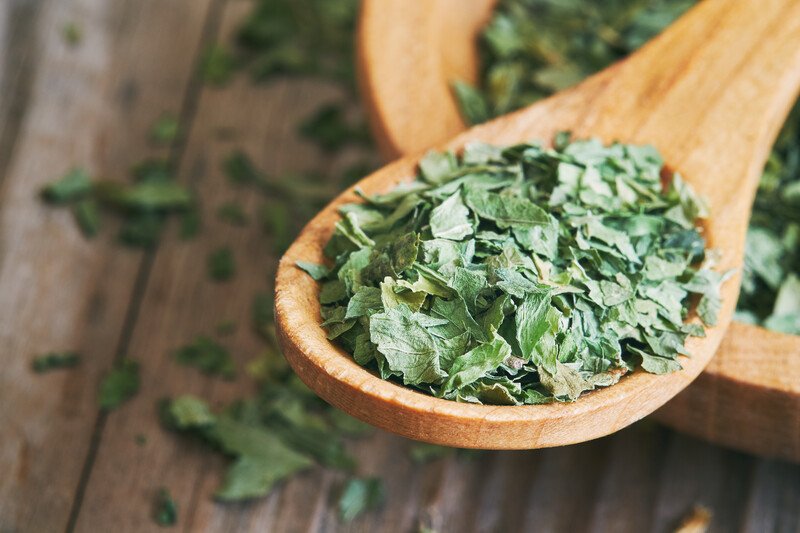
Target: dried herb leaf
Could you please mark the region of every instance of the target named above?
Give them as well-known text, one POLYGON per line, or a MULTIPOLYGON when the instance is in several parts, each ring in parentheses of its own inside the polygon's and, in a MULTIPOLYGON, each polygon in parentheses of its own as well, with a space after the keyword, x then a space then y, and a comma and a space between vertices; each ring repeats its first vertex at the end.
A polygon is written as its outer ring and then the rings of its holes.
POLYGON ((705 244, 697 220, 708 215, 703 202, 676 173, 666 190, 662 184, 663 161, 653 147, 616 144, 605 146, 597 140, 572 140, 562 133, 552 149, 534 143, 505 148, 473 144, 460 155, 430 152, 420 162, 417 181, 361 204, 346 205, 325 252, 335 266, 329 271, 316 265, 297 264, 321 283, 322 327, 362 364, 374 369, 379 375, 450 400, 508 405, 577 400, 582 392, 615 384, 623 374, 637 367, 658 374, 680 370, 679 355, 686 355, 684 343, 690 333, 702 334, 702 327, 683 324, 693 304, 692 294, 701 295, 696 310, 705 325, 714 325, 720 304, 720 286, 727 277, 703 266, 705 244))
POLYGON ((132 397, 138 392, 140 386, 139 363, 127 357, 117 361, 112 369, 103 379, 99 387, 98 402, 101 408, 105 410, 113 410, 132 397))
POLYGON ((150 132, 150 136, 153 142, 160 144, 170 144, 178 138, 180 131, 180 125, 178 119, 172 115, 166 114, 160 117, 153 125, 150 132))
POLYGON ((33 370, 37 373, 45 373, 52 370, 77 367, 80 363, 81 357, 77 352, 64 352, 62 353, 52 352, 35 358, 32 363, 33 370))
POLYGON ((235 365, 228 350, 208 337, 199 336, 192 343, 182 347, 174 353, 175 360, 184 365, 196 367, 206 374, 219 376, 225 379, 231 379, 235 378, 236 372, 235 365))
POLYGON ((87 172, 79 167, 71 170, 60 179, 45 186, 41 192, 42 196, 47 202, 55 204, 65 204, 82 198, 90 194, 92 190, 92 185, 91 180, 87 172))
POLYGON ((347 481, 343 489, 338 503, 339 513, 342 520, 346 522, 352 521, 364 512, 377 508, 385 501, 385 495, 382 481, 380 478, 372 477, 370 478, 353 478, 347 481))
POLYGON ((176 524, 178 517, 178 508, 177 504, 172 497, 168 489, 160 488, 157 493, 154 501, 153 518, 157 525, 168 527, 176 524))
POLYGON ((235 276, 236 270, 236 265, 232 249, 228 247, 222 247, 210 253, 207 260, 207 266, 209 275, 212 280, 220 282, 229 281, 235 276))

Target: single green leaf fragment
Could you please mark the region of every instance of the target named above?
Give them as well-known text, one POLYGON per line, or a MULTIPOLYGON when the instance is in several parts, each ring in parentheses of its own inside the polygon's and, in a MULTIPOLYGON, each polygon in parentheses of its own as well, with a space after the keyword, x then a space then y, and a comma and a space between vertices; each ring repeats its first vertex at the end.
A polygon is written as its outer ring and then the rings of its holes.
POLYGON ((92 182, 87 172, 79 167, 71 170, 60 179, 45 186, 41 192, 42 196, 47 202, 55 204, 65 204, 82 198, 90 194, 92 190, 92 182))
POLYGON ((268 493, 276 483, 297 472, 310 467, 313 463, 310 459, 292 449, 275 436, 259 426, 245 424, 227 416, 220 416, 209 430, 209 438, 218 444, 227 453, 237 457, 226 473, 222 486, 215 493, 216 498, 223 501, 235 501, 259 497, 268 493))
POLYGON ((234 379, 236 372, 235 365, 228 350, 224 347, 210 338, 203 336, 198 336, 193 342, 178 349, 174 354, 176 361, 183 365, 194 366, 206 374, 219 376, 225 379, 234 379))
POLYGON ((371 477, 367 478, 353 478, 347 481, 343 489, 339 499, 338 506, 340 518, 346 522, 350 522, 365 512, 375 509, 382 505, 385 500, 385 492, 382 480, 376 477, 371 477))
POLYGON ((157 493, 154 501, 153 512, 153 519, 159 526, 168 527, 176 525, 178 517, 178 505, 172 497, 170 491, 165 488, 160 488, 157 493))
POLYGON ((37 373, 45 373, 53 370, 70 368, 74 368, 80 364, 81 356, 75 352, 67 351, 69 352, 52 352, 36 357, 32 363, 32 369, 37 373))
POLYGON ((219 44, 215 44, 208 47, 205 51, 202 58, 200 69, 200 74, 203 81, 211 85, 217 86, 221 86, 227 83, 231 78, 236 67, 236 62, 229 49, 219 44))
POLYGON ((158 144, 170 144, 178 138, 180 131, 180 127, 178 119, 174 116, 170 114, 163 114, 153 125, 150 132, 150 136, 153 141, 158 144))
POLYGON ((296 261, 296 265, 301 269, 311 276, 316 282, 326 277, 330 273, 330 269, 326 266, 306 261, 296 261))
POLYGON ((231 280, 236 275, 236 265, 234 255, 232 249, 228 247, 222 247, 210 253, 207 260, 207 266, 209 277, 213 280, 219 282, 223 282, 231 280))
POLYGON ((71 46, 77 46, 82 42, 83 38, 83 30, 77 23, 73 22, 69 22, 64 24, 62 28, 62 36, 65 43, 71 46))
POLYGON ((123 403, 133 397, 138 391, 140 386, 139 363, 129 357, 125 357, 116 362, 110 372, 105 376, 100 384, 98 396, 98 402, 100 407, 104 410, 112 410, 117 408, 123 403))
POLYGON ((195 429, 210 426, 216 423, 216 417, 210 410, 208 406, 203 400, 191 395, 183 395, 169 402, 168 407, 168 414, 170 417, 170 421, 177 429, 195 429))
POLYGON ((76 221, 81 231, 85 237, 90 238, 96 236, 99 231, 101 222, 99 207, 96 201, 91 198, 85 198, 75 203, 72 209, 76 221))
POLYGON ((228 202, 219 206, 217 210, 217 215, 219 219, 233 226, 246 226, 249 221, 249 217, 240 204, 236 202, 228 202))

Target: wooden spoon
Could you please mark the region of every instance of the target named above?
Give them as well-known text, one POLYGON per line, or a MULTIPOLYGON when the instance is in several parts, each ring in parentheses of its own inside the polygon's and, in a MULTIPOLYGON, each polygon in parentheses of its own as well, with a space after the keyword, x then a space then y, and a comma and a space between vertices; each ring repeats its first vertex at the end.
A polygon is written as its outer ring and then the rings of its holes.
MULTIPOLYGON (((705 226, 709 245, 722 251, 720 269, 741 268, 749 211, 763 163, 800 85, 800 1, 735 2, 706 0, 639 52, 572 88, 523 110, 469 130, 443 146, 454 150, 473 140, 506 145, 533 138, 550 139, 559 130, 570 129, 579 137, 596 136, 603 140, 655 144, 670 165, 709 199, 713 214, 705 226)), ((637 371, 612 387, 587 394, 574 403, 516 407, 466 404, 437 399, 383 380, 356 364, 352 357, 327 340, 320 323, 317 284, 293 264, 298 260, 323 262, 322 248, 331 234, 339 205, 358 200, 351 188, 338 197, 308 224, 280 262, 276 288, 276 322, 284 354, 303 381, 330 403, 369 423, 411 438, 453 446, 481 448, 536 448, 576 443, 609 434, 649 414, 687 386, 709 362, 731 320, 739 289, 739 275, 724 285, 718 326, 707 330, 706 338, 691 338, 687 345, 693 357, 682 360, 684 370, 661 377, 637 371)), ((357 185, 368 194, 384 192, 413 177, 417 157, 406 157, 372 174, 357 185)), ((376 4, 367 1, 365 9, 376 9, 376 4)))
MULTIPOLYGON (((465 3, 460 0, 433 0, 424 4, 397 0, 386 0, 380 3, 364 2, 360 20, 358 59, 362 96, 368 107, 372 129, 386 158, 417 152, 443 141, 466 129, 448 86, 454 79, 475 80, 478 60, 476 37, 490 17, 496 0, 477 0, 465 3), (452 22, 454 10, 458 12, 458 26, 452 22), (410 86, 404 82, 410 78, 421 81, 410 86)), ((749 452, 800 462, 800 364, 800 337, 771 332, 763 328, 734 322, 725 336, 715 357, 696 382, 654 414, 658 419, 677 429, 714 442, 749 452)))

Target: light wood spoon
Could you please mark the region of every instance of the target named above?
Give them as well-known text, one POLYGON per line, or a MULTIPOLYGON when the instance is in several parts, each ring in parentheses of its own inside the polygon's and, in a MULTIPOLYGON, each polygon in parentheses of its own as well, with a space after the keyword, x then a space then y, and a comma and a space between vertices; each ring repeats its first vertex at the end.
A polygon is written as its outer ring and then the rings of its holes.
MULTIPOLYGON (((800 3, 795 0, 744 1, 706 0, 633 56, 605 70, 577 86, 523 110, 466 131, 443 146, 455 150, 474 139, 503 145, 530 139, 550 139, 558 131, 569 128, 579 137, 595 136, 607 142, 650 143, 658 147, 671 168, 678 170, 710 203, 713 212, 705 227, 709 245, 722 251, 720 269, 740 269, 750 208, 763 163, 800 86, 800 3)), ((707 329, 706 338, 693 338, 686 344, 693 357, 681 360, 685 370, 661 377, 638 371, 613 386, 586 395, 574 403, 516 407, 464 404, 434 398, 381 379, 355 363, 352 357, 326 339, 320 321, 317 284, 295 266, 297 260, 323 262, 322 248, 332 233, 339 205, 358 200, 352 188, 340 195, 309 223, 281 260, 276 283, 276 324, 285 356, 303 381, 327 401, 364 421, 411 438, 452 446, 499 449, 548 447, 579 442, 609 434, 653 412, 689 384, 711 360, 730 322, 738 293, 739 274, 723 286, 719 326, 707 329)), ((368 194, 384 192, 414 177, 416 155, 390 164, 357 184, 368 194)))
MULTIPOLYGON (((358 67, 363 99, 367 105, 374 135, 382 152, 389 158, 417 152, 446 140, 466 129, 449 87, 450 82, 459 79, 473 81, 477 76, 478 58, 476 37, 491 16, 496 0, 433 0, 423 3, 400 0, 385 0, 381 2, 364 2, 360 18, 358 41, 358 67), (410 87, 406 82, 410 77, 418 81, 410 87)), ((753 453, 800 462, 800 336, 790 336, 733 321, 714 358, 695 382, 654 414, 661 421, 677 429, 716 443, 753 453)))

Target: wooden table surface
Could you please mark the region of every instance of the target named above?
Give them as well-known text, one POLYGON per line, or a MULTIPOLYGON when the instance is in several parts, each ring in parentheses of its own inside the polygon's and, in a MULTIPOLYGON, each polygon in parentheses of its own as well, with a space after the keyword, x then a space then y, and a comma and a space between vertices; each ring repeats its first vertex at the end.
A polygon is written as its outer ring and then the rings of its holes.
MULTIPOLYGON (((109 229, 92 242, 81 237, 68 211, 42 206, 37 190, 73 166, 83 166, 98 176, 122 177, 133 163, 154 154, 172 159, 182 180, 199 194, 210 214, 221 201, 237 199, 252 212, 258 200, 227 185, 219 169, 221 159, 236 147, 243 148, 271 175, 341 163, 295 135, 296 122, 324 103, 344 99, 341 89, 324 81, 293 78, 256 85, 242 74, 224 88, 205 87, 195 77, 200 54, 214 41, 228 42, 231 30, 251 6, 247 0, 1 0, 0 11, 0 358, 0 533, 68 531, 93 532, 160 531, 151 518, 152 497, 159 487, 169 486, 181 509, 176 531, 416 531, 421 523, 443 532, 494 531, 670 531, 694 504, 705 504, 714 514, 711 531, 800 531, 800 467, 715 447, 644 421, 611 437, 563 449, 454 455, 420 466, 408 459, 408 441, 380 432, 352 445, 361 473, 384 478, 388 497, 385 507, 344 525, 337 517, 334 492, 343 474, 318 467, 290 480, 259 501, 223 505, 211 499, 226 461, 198 443, 162 430, 154 410, 158 398, 191 392, 220 404, 252 392, 254 386, 244 381, 223 382, 173 364, 168 353, 226 318, 248 323, 252 293, 270 289, 268 276, 275 262, 260 227, 228 227, 207 216, 201 239, 178 241, 173 227, 157 250, 143 252, 119 247, 109 229), (115 360, 127 353, 136 357, 142 365, 142 389, 134 399, 107 415, 97 410, 96 385, 115 360), (205 254, 223 244, 232 246, 240 259, 237 280, 224 286, 207 281, 205 254), (39 375, 30 370, 31 357, 41 352, 75 348, 85 356, 80 368, 39 375), (151 124, 165 112, 180 116, 184 141, 158 150, 146 141, 151 124), (83 28, 83 43, 70 47, 61 36, 64 24, 75 21, 83 28), (145 446, 136 443, 138 433, 148 436, 145 446)), ((241 327, 230 343, 240 368, 259 352, 259 340, 241 327)))

